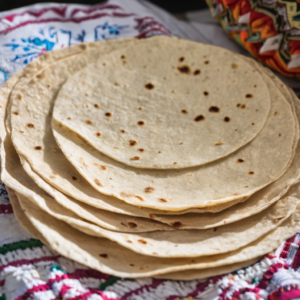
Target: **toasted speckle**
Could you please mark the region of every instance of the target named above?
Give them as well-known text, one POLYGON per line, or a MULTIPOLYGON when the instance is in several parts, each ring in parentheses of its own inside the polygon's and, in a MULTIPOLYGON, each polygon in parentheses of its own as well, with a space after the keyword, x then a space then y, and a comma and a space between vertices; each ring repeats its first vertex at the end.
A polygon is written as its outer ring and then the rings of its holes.
POLYGON ((126 133, 126 131, 122 129, 121 132, 122 133, 126 133))
POLYGON ((42 150, 44 148, 41 146, 37 146, 33 148, 36 150, 42 150))
POLYGON ((183 143, 184 142, 180 142, 179 145, 182 145, 183 143))
POLYGON ((137 108, 140 110, 142 110, 142 107, 137 108))
POLYGON ((159 202, 169 202, 164 198, 158 198, 159 202))
POLYGON ((100 257, 104 258, 108 258, 108 255, 106 254, 99 254, 100 257))
POLYGON ((101 107, 97 104, 94 104, 94 107, 98 109, 101 107))
POLYGON ((98 179, 94 179, 94 181, 96 184, 97 185, 101 187, 103 187, 103 185, 98 179))
POLYGON ((239 159, 238 158, 237 163, 243 163, 245 161, 243 159, 239 159))
POLYGON ((129 159, 131 160, 140 160, 140 157, 139 156, 135 156, 131 158, 129 159))
POLYGON ((276 111, 275 110, 274 115, 277 115, 279 113, 276 111))
POLYGON ((243 104, 241 105, 241 109, 243 109, 247 107, 245 106, 247 105, 243 104))
POLYGON ((133 140, 130 140, 129 143, 130 146, 136 146, 137 145, 137 141, 133 140))
POLYGON ((205 64, 209 64, 209 61, 208 60, 203 63, 205 64))
POLYGON ((92 125, 93 123, 94 122, 90 120, 86 120, 85 123, 89 125, 92 125))
POLYGON ((136 195, 133 195, 133 196, 142 201, 144 201, 144 198, 140 196, 136 195))
POLYGON ((161 151, 158 151, 158 153, 161 153, 161 151))
POLYGON ((125 55, 121 55, 121 59, 125 59, 126 58, 125 55))
POLYGON ((21 94, 18 94, 17 98, 18 100, 22 100, 22 98, 23 98, 21 94))
POLYGON ((246 94, 245 97, 248 98, 252 98, 254 96, 251 94, 246 94))
POLYGON ((182 109, 181 112, 181 113, 186 114, 188 114, 188 111, 186 109, 182 109))
POLYGON ((214 113, 218 113, 220 110, 220 108, 216 106, 212 106, 209 108, 209 112, 214 113))
POLYGON ((143 148, 139 148, 138 151, 143 152, 146 150, 143 148))
POLYGON ((100 131, 99 133, 98 131, 95 135, 98 137, 102 136, 101 135, 100 131))
POLYGON ((180 73, 187 74, 191 73, 190 72, 190 70, 189 66, 185 65, 184 66, 180 66, 176 68, 178 69, 180 73))
POLYGON ((13 114, 18 115, 19 113, 14 111, 13 114))
POLYGON ((250 175, 254 175, 254 172, 252 171, 248 171, 249 176, 250 175))
POLYGON ((112 113, 110 112, 108 112, 106 113, 105 114, 106 117, 111 117, 112 115, 112 113))
POLYGON ((199 115, 195 117, 194 120, 196 122, 204 121, 205 119, 206 118, 202 115, 199 115))
POLYGON ((205 91, 202 93, 206 96, 208 96, 210 94, 206 91, 205 91))
POLYGON ((183 62, 185 58, 184 57, 180 57, 179 60, 181 62, 183 62))
POLYGON ((27 127, 32 128, 36 127, 33 125, 35 124, 30 123, 29 124, 28 122, 27 127))
POLYGON ((151 83, 147 83, 146 85, 145 83, 145 88, 149 90, 150 90, 154 89, 154 85, 151 83))
POLYGON ((137 226, 138 225, 132 222, 128 222, 128 226, 131 228, 136 228, 137 226))
POLYGON ((170 224, 170 225, 175 228, 180 228, 182 225, 183 224, 179 221, 177 221, 170 224))
POLYGON ((195 75, 195 76, 200 74, 202 72, 198 69, 196 70, 195 70, 193 74, 195 75))
POLYGON ((234 63, 232 65, 232 69, 237 69, 238 67, 238 65, 234 63))
POLYGON ((178 162, 173 162, 174 165, 178 164, 176 163, 178 162))
POLYGON ((72 176, 72 180, 74 180, 74 181, 78 179, 74 176, 72 176))
POLYGON ((147 244, 147 241, 143 240, 144 239, 139 239, 138 242, 142 244, 147 244))
POLYGON ((140 126, 144 126, 145 125, 145 121, 143 121, 141 120, 136 123, 140 126))
POLYGON ((216 146, 225 144, 222 142, 215 142, 214 145, 216 146))
POLYGON ((147 187, 143 190, 147 193, 151 193, 155 191, 155 188, 151 187, 147 187))
POLYGON ((226 116, 225 118, 224 116, 224 122, 230 122, 230 118, 226 116))

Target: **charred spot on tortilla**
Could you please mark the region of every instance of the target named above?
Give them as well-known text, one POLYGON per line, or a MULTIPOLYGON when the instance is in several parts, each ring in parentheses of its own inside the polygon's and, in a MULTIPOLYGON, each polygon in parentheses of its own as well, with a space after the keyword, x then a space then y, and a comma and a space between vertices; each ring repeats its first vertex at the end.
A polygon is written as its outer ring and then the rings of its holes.
POLYGON ((131 160, 140 160, 140 157, 139 156, 135 156, 131 158, 129 159, 131 160))
POLYGON ((132 222, 128 222, 128 226, 131 228, 136 228, 137 226, 138 225, 132 222))
POLYGON ((213 113, 217 113, 220 112, 220 108, 216 106, 212 106, 209 108, 209 112, 213 113))
POLYGON ((202 115, 199 115, 195 117, 194 120, 196 122, 204 121, 205 119, 206 118, 202 115))
POLYGON ((145 125, 145 121, 141 120, 136 123, 140 126, 141 126, 145 125))
POLYGON ((186 65, 182 66, 177 67, 178 71, 183 74, 190 74, 190 67, 186 65))
POLYGON ((159 202, 164 202, 162 203, 169 202, 164 198, 158 198, 159 202))
POLYGON ((133 140, 130 140, 129 143, 130 146, 136 146, 137 145, 137 141, 133 140))
POLYGON ((147 83, 146 85, 145 83, 145 88, 149 90, 150 90, 154 89, 154 85, 151 83, 147 83))
POLYGON ((108 254, 99 254, 100 257, 104 258, 108 258, 108 254))
POLYGON ((147 187, 143 190, 147 193, 151 193, 154 192, 155 188, 151 187, 147 187))
POLYGON ((139 239, 138 242, 145 245, 146 243, 147 245, 147 241, 143 240, 144 239, 139 239))

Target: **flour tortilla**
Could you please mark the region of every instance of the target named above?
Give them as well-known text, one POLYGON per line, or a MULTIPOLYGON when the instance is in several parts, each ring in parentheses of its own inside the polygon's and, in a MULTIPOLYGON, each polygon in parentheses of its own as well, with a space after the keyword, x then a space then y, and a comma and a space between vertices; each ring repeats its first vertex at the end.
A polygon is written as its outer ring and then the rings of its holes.
POLYGON ((100 57, 96 63, 92 63, 69 78, 58 94, 53 112, 54 119, 82 137, 96 149, 107 156, 130 166, 155 169, 178 169, 201 165, 217 160, 234 152, 255 138, 265 124, 270 108, 270 97, 268 88, 258 71, 238 56, 223 48, 164 36, 160 36, 143 41, 100 57))
MULTIPOLYGON (((202 215, 199 219, 199 216, 195 215, 186 215, 181 218, 172 217, 164 219, 162 215, 156 216, 157 211, 144 209, 140 209, 129 205, 127 205, 130 210, 135 210, 138 215, 154 218, 171 225, 177 228, 209 228, 218 226, 235 221, 239 219, 244 218, 256 212, 254 211, 256 210, 247 209, 245 210, 246 205, 238 209, 229 211, 225 211, 225 214, 219 215, 202 215)), ((255 206, 257 213, 271 204, 271 203, 279 198, 286 192, 289 186, 282 186, 286 184, 284 181, 279 188, 279 190, 282 189, 277 197, 273 198, 272 201, 265 195, 255 206), (263 200, 268 201, 267 206, 263 200)), ((111 198, 111 202, 115 203, 117 205, 122 205, 126 207, 126 203, 119 202, 111 198)), ((106 202, 100 200, 100 205, 105 207, 106 202)), ((289 183, 296 182, 296 178, 294 178, 290 180, 289 179, 289 183)), ((71 204, 67 201, 66 203, 60 202, 63 205, 68 206, 71 204)), ((101 225, 106 228, 114 230, 110 227, 105 226, 105 224, 97 224, 101 225)), ((125 222, 120 222, 116 221, 117 225, 125 222)), ((147 231, 139 226, 141 231, 147 231)), ((79 215, 83 212, 78 211, 79 215)), ((294 163, 292 166, 297 167, 294 163)), ((272 192, 271 195, 275 195, 272 192)), ((92 206, 96 202, 95 200, 92 206)), ((147 229, 151 231, 151 228, 147 229)), ((127 213, 127 210, 124 211, 127 213)))
POLYGON ((158 231, 142 233, 127 233, 113 232, 87 222, 79 218, 73 213, 62 208, 59 204, 49 197, 42 196, 33 198, 29 200, 24 197, 22 193, 17 192, 18 197, 21 204, 24 208, 36 206, 52 216, 67 223, 73 227, 83 232, 94 236, 106 238, 116 242, 122 246, 141 254, 146 255, 160 257, 190 257, 212 255, 233 251, 246 245, 259 238, 263 235, 277 227, 292 214, 300 200, 293 197, 284 198, 278 201, 265 211, 250 217, 242 221, 212 229, 202 230, 166 231, 158 231))
MULTIPOLYGON (((86 203, 94 207, 113 212, 133 216, 139 216, 149 218, 153 218, 158 211, 152 209, 138 207, 130 205, 115 198, 104 195, 91 188, 89 184, 76 170, 68 161, 64 156, 60 149, 57 147, 51 131, 46 131, 43 139, 47 140, 52 146, 51 151, 43 151, 42 162, 43 163, 40 174, 44 179, 63 192, 82 202, 86 203), (54 173, 58 174, 57 178, 53 178, 54 173), (74 182, 73 178, 78 178, 74 182)), ((3 87, 2 91, 7 90, 2 95, 1 101, 4 108, 11 91, 11 99, 18 99, 20 94, 19 90, 38 74, 35 74, 47 67, 46 60, 50 64, 66 57, 75 57, 75 54, 82 53, 84 49, 88 51, 96 51, 97 55, 101 52, 98 49, 117 48, 121 45, 133 42, 131 39, 120 40, 90 43, 78 46, 73 46, 57 51, 53 51, 42 56, 37 59, 32 63, 26 66, 22 73, 18 78, 18 83, 15 76, 9 80, 10 88, 12 91, 3 87)), ((175 213, 182 214, 189 212, 204 212, 211 211, 215 212, 223 210, 235 204, 246 200, 247 197, 211 207, 181 211, 175 213)), ((31 169, 27 162, 23 159, 23 166, 27 172, 40 187, 48 190, 43 181, 38 179, 36 175, 31 169)), ((7 120, 6 129, 10 133, 10 114, 7 114, 7 120)), ((11 100, 8 104, 7 111, 11 111, 11 100)), ((64 207, 69 204, 62 202, 59 198, 58 200, 64 207)), ((168 214, 173 213, 166 211, 159 211, 162 214, 168 214)), ((50 122, 47 122, 46 128, 50 127, 50 122)))
MULTIPOLYGON (((92 147, 84 140, 65 127, 53 120, 52 127, 55 139, 67 158, 91 185, 100 192, 114 196, 131 204, 160 210, 175 211, 191 208, 210 206, 249 196, 280 177, 285 172, 291 161, 296 145, 294 141, 296 129, 296 123, 290 106, 284 97, 276 88, 273 82, 266 78, 271 95, 272 107, 266 125, 254 140, 239 150, 223 159, 203 166, 178 170, 154 170, 138 169, 123 165, 103 155, 92 147), (98 167, 102 165, 106 167, 105 172, 98 167), (239 160, 244 161, 239 164, 239 160)), ((16 116, 21 129, 22 127, 22 120, 16 116)), ((33 157, 35 151, 31 150, 33 157)))
MULTIPOLYGON (((105 194, 111 195, 134 205, 172 211, 198 207, 204 207, 247 197, 276 179, 287 167, 293 152, 292 148, 295 131, 295 123, 290 106, 279 92, 272 85, 273 91, 271 114, 265 126, 256 139, 230 156, 212 163, 200 167, 178 170, 145 170, 128 167, 98 153, 89 153, 89 145, 75 136, 76 143, 82 143, 81 147, 77 148, 75 144, 64 138, 57 137, 58 143, 67 157, 82 175, 99 191, 105 194), (245 163, 237 163, 238 159, 243 159, 245 163), (259 155, 268 152, 267 156, 259 155), (258 155, 260 159, 256 159, 258 155)), ((69 77, 67 69, 72 66, 72 71, 79 63, 80 57, 73 62, 71 58, 47 69, 35 80, 21 90, 22 101, 13 98, 12 117, 12 140, 19 154, 23 155, 30 164, 33 169, 47 181, 53 174, 46 165, 45 153, 56 150, 50 138, 45 139, 45 134, 49 130, 48 121, 50 117, 53 100, 60 85, 57 79, 63 79, 69 77), (33 124, 36 128, 30 128, 27 124, 33 124), (41 148, 45 151, 36 150, 41 148), (53 86, 57 83, 57 88, 53 86), (48 85, 52 86, 49 90, 48 85)), ((60 166, 59 156, 55 157, 54 151, 49 162, 60 166)), ((67 132, 67 137, 73 139, 73 135, 67 132)), ((70 195, 68 190, 66 186, 64 192, 70 195)), ((59 129, 55 128, 56 137, 59 129)), ((69 172, 69 182, 72 175, 69 172)), ((56 179, 50 183, 55 184, 56 179)), ((61 185, 55 185, 57 189, 61 185)))
POLYGON ((184 270, 186 271, 168 273, 156 276, 155 277, 155 278, 162 279, 186 281, 191 280, 197 280, 225 274, 229 276, 233 274, 229 274, 242 268, 250 267, 251 269, 251 265, 255 264, 261 257, 259 257, 250 260, 230 265, 227 265, 220 267, 206 269, 194 270, 184 270))
MULTIPOLYGON (((282 242, 296 233, 300 225, 300 206, 298 206, 295 212, 284 222, 273 231, 258 240, 239 250, 224 254, 213 256, 189 259, 179 258, 159 258, 140 255, 118 245, 118 244, 102 238, 96 238, 82 233, 65 224, 65 223, 55 219, 37 208, 31 209, 26 209, 22 212, 18 203, 11 199, 15 212, 21 223, 26 222, 25 213, 34 227, 43 237, 45 243, 60 254, 99 271, 116 276, 136 278, 150 276, 154 276, 170 272, 174 272, 192 269, 200 269, 211 268, 246 261, 270 252, 280 246, 282 242), (103 254, 108 254, 105 259, 103 254)), ((29 231, 32 227, 28 226, 24 226, 29 231)), ((299 191, 297 191, 295 196, 299 197, 299 191)), ((290 191, 288 197, 293 196, 290 191)), ((34 235, 34 231, 29 233, 34 235)))

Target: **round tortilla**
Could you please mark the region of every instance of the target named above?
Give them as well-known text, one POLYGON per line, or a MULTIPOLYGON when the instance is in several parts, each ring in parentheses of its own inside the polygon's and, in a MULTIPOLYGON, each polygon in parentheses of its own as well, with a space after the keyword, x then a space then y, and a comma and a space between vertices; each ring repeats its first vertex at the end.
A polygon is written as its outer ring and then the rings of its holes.
POLYGON ((82 137, 96 149, 107 156, 130 166, 155 169, 178 169, 201 165, 217 160, 234 152, 255 138, 265 124, 270 108, 270 98, 268 88, 258 71, 238 56, 223 48, 170 37, 161 36, 137 42, 135 44, 100 57, 97 62, 92 63, 69 78, 58 94, 53 112, 54 119, 82 137))
POLYGON ((73 213, 64 209, 50 197, 42 195, 36 189, 35 196, 28 200, 22 193, 16 192, 20 202, 25 210, 36 207, 41 209, 58 220, 62 220, 77 229, 90 235, 106 238, 116 242, 122 246, 143 255, 169 258, 174 257, 196 257, 224 253, 236 250, 248 244, 274 229, 287 219, 295 210, 299 202, 298 198, 292 197, 284 198, 278 201, 270 207, 262 212, 244 220, 212 229, 201 230, 159 231, 140 233, 123 233, 110 231, 80 219, 73 213))
MULTIPOLYGON (((47 130, 43 133, 38 131, 41 144, 45 139, 51 147, 49 151, 45 151, 48 147, 44 147, 41 151, 43 156, 36 157, 42 159, 40 162, 40 168, 36 168, 37 173, 32 172, 31 168, 23 158, 23 167, 38 185, 49 193, 49 188, 44 180, 47 181, 64 193, 76 199, 93 207, 121 214, 133 216, 139 216, 153 219, 154 213, 169 214, 172 212, 165 211, 161 211, 133 206, 117 199, 100 193, 90 187, 89 183, 85 180, 69 162, 61 151, 57 146, 51 131, 47 130), (37 174, 40 174, 44 181, 37 178, 37 174), (52 176, 56 173, 59 176, 52 176)), ((33 78, 41 71, 53 63, 67 57, 71 57, 77 59, 76 55, 83 54, 81 64, 86 63, 85 50, 93 52, 89 56, 96 55, 117 49, 121 46, 135 41, 131 39, 122 40, 105 41, 78 45, 51 52, 41 56, 32 63, 26 66, 20 75, 13 76, 0 90, 2 107, 6 107, 6 103, 9 99, 19 98, 19 91, 33 78), (9 85, 9 90, 5 87, 9 85)), ((242 198, 231 202, 214 206, 175 212, 178 214, 183 214, 189 212, 204 212, 211 211, 215 212, 223 210, 237 203, 245 200, 247 198, 242 198)), ((10 133, 11 121, 9 112, 6 117, 6 130, 10 133)), ((45 127, 51 128, 51 119, 47 117, 45 127)), ((65 207, 71 204, 65 203, 61 198, 57 200, 65 207)), ((11 112, 11 105, 12 101, 8 101, 7 111, 11 112)), ((57 91, 53 90, 54 94, 57 91)), ((53 193, 51 195, 56 197, 53 193)))
MULTIPOLYGON (((175 211, 193 208, 210 206, 249 196, 279 178, 286 170, 291 162, 296 146, 294 140, 296 133, 296 124, 294 115, 291 107, 284 97, 276 88, 273 82, 269 79, 267 83, 271 94, 271 110, 264 128, 254 140, 232 154, 215 162, 203 166, 177 170, 154 170, 138 169, 126 166, 100 153, 79 136, 60 124, 53 120, 52 125, 54 136, 59 146, 67 158, 90 184, 96 189, 102 193, 114 196, 131 204, 161 210, 175 211), (105 171, 101 170, 100 166, 105 166, 105 171)), ((18 124, 23 128, 19 120, 18 124)))
MULTIPOLYGON (((134 278, 153 276, 170 272, 176 272, 185 270, 214 268, 250 260, 270 252, 280 246, 283 241, 296 233, 300 225, 300 207, 298 206, 295 212, 284 222, 273 231, 245 247, 229 253, 206 257, 192 258, 160 258, 141 255, 133 252, 115 243, 103 238, 97 238, 81 233, 63 222, 59 221, 47 214, 37 208, 22 210, 15 196, 11 200, 16 216, 24 228, 60 254, 99 271, 116 276, 134 278)), ((296 196, 299 197, 299 190, 296 196)))

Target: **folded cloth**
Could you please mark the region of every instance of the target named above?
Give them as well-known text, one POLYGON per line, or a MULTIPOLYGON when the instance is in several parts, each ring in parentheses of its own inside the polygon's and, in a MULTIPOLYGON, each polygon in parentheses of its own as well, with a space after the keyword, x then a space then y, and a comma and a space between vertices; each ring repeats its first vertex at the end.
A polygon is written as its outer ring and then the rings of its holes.
MULTIPOLYGON (((233 273, 202 280, 196 280, 184 282, 148 278, 135 280, 118 278, 95 271, 59 255, 25 232, 15 219, 4 185, 0 183, 0 300, 27 299, 97 299, 109 300, 126 299, 135 300, 216 299, 275 299, 288 299, 300 297, 300 273, 297 271, 300 265, 300 255, 299 251, 300 233, 287 241, 274 254, 269 254, 252 266, 233 273)), ((0 13, 0 85, 11 76, 35 58, 50 50, 58 49, 77 43, 134 36, 142 38, 160 34, 171 35, 226 47, 236 52, 243 53, 243 49, 231 42, 216 24, 209 22, 188 22, 179 21, 169 14, 147 2, 131 0, 111 0, 103 4, 94 6, 76 5, 41 4, 0 13), (211 38, 214 33, 219 38, 211 38)))

